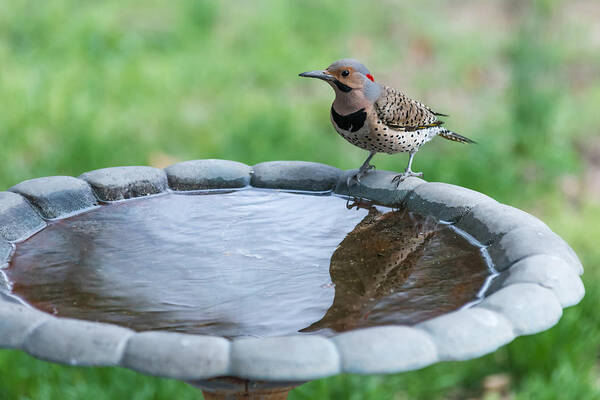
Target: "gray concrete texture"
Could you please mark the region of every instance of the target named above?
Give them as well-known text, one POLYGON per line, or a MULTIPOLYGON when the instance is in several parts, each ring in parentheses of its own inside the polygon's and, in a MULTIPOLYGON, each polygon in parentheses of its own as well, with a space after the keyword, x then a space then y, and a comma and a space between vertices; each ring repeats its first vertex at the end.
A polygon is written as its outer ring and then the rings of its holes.
POLYGON ((251 185, 258 188, 263 188, 304 191, 329 191, 334 189, 342 170, 326 165, 317 163, 297 161, 275 161, 261 163, 254 166, 251 181, 251 185))
POLYGON ((15 193, 9 192, 0 192, 0 238, 9 241, 17 241, 26 239, 46 226, 45 222, 26 200, 25 198, 15 193))
POLYGON ((188 191, 214 189, 241 188, 249 185, 252 171, 251 167, 241 163, 232 161, 211 159, 207 160, 195 160, 178 163, 165 168, 170 189, 178 191, 188 191))
POLYGON ((80 179, 67 176, 53 176, 24 181, 10 188, 9 191, 22 195, 33 205, 44 218, 51 219, 65 217, 90 208, 96 206, 98 202, 88 183, 80 179))
POLYGON ((103 201, 114 201, 146 196, 161 193, 166 191, 168 186, 166 173, 162 170, 156 168, 141 166, 127 166, 123 167, 115 167, 96 170, 84 173, 79 178, 88 182, 92 187, 97 197, 103 201))

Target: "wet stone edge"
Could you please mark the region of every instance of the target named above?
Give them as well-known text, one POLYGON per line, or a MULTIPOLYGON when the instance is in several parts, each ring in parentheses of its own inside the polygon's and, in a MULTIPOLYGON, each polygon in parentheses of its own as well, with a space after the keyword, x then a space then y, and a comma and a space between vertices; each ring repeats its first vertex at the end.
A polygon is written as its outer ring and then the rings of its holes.
POLYGON ((496 266, 497 270, 502 271, 508 268, 515 263, 529 256, 545 254, 558 257, 562 259, 570 265, 573 271, 580 276, 583 272, 583 267, 578 257, 569 245, 561 238, 549 229, 533 229, 529 227, 523 227, 508 232, 489 246, 488 251, 496 266))
POLYGON ((569 307, 578 304, 586 293, 581 278, 565 260, 556 256, 545 254, 539 254, 526 257, 514 263, 511 267, 504 271, 494 278, 486 292, 485 297, 487 297, 503 288, 520 283, 534 283, 548 289, 552 290, 563 308, 569 307))
POLYGON ((489 203, 493 205, 499 204, 497 201, 484 194, 462 187, 450 184, 438 182, 429 182, 416 188, 405 198, 404 205, 411 211, 426 216, 432 216, 441 221, 455 222, 467 213, 474 207, 482 203, 489 203))
POLYGON ((25 181, 18 184, 7 190, 21 195, 27 199, 34 208, 46 219, 64 218, 89 209, 98 205, 98 202, 89 184, 83 180, 68 176, 52 176, 50 177, 38 178, 25 181))
POLYGON ((11 257, 13 250, 13 246, 8 242, 1 238, 0 239, 0 268, 4 267, 9 261, 11 257))
POLYGON ((473 308, 476 309, 481 308, 495 311, 503 315, 512 323, 513 329, 516 335, 528 335, 540 332, 548 329, 557 323, 562 315, 562 308, 557 297, 552 290, 543 287, 536 283, 516 283, 505 287, 485 298, 473 308))
POLYGON ((501 238, 504 235, 513 230, 524 227, 529 227, 533 229, 542 229, 549 230, 548 226, 534 216, 516 208, 496 202, 486 202, 475 205, 454 224, 459 228, 467 232, 482 244, 489 245, 501 238))
POLYGON ((355 170, 349 170, 343 172, 337 182, 334 191, 336 194, 349 197, 366 199, 388 207, 398 207, 402 205, 407 197, 417 188, 427 183, 426 181, 415 177, 411 177, 405 180, 398 185, 392 181, 397 174, 390 171, 381 171, 377 170, 371 171, 365 176, 360 179, 360 182, 356 182, 354 175, 359 171, 355 170))
POLYGON ((181 162, 170 166, 164 169, 167 175, 168 183, 171 190, 178 191, 188 191, 214 189, 243 188, 249 185, 253 168, 245 164, 233 161, 213 159, 206 159, 204 160, 196 160, 181 162))
POLYGON ((99 200, 109 202, 153 195, 166 192, 168 188, 168 182, 166 173, 162 169, 144 166, 125 166, 123 167, 113 167, 96 170, 84 173, 79 178, 88 182, 94 190, 96 196, 99 200))
POLYGON ((25 198, 18 194, 6 191, 0 193, 0 239, 10 242, 15 242, 24 240, 46 227, 46 223, 38 213, 29 203, 25 198))
POLYGON ((342 172, 337 168, 327 165, 313 162, 297 161, 272 161, 253 165, 253 173, 250 182, 251 186, 259 188, 276 189, 298 191, 317 191, 319 192, 330 191, 334 189, 342 172))

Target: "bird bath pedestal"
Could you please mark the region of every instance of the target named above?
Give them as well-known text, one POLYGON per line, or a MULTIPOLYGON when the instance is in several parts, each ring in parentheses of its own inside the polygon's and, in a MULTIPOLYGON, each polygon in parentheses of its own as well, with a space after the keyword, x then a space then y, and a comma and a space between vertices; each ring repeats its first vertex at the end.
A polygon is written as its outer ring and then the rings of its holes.
POLYGON ((571 248, 537 218, 466 188, 409 177, 397 189, 391 172, 373 171, 352 187, 346 186, 350 172, 308 162, 271 162, 250 166, 225 160, 199 160, 176 164, 163 170, 147 167, 118 167, 88 172, 78 177, 49 177, 25 181, 0 194, 0 347, 19 349, 46 361, 84 366, 122 366, 150 375, 182 380, 202 389, 206 399, 285 399, 290 389, 305 382, 341 373, 384 374, 418 369, 439 361, 471 359, 492 352, 517 337, 547 330, 559 320, 563 308, 578 303, 584 294, 581 263, 571 248), (357 211, 344 208, 345 199, 359 199, 357 211))

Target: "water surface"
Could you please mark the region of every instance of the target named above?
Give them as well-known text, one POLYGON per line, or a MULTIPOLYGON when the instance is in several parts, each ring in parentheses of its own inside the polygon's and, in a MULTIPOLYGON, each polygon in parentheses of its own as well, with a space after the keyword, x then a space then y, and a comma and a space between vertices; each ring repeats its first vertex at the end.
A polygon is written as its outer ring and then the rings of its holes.
POLYGON ((410 325, 460 307, 476 298, 490 271, 479 249, 449 226, 404 212, 393 212, 386 208, 346 209, 346 200, 338 197, 296 194, 267 190, 244 190, 235 192, 191 195, 171 194, 110 204, 70 218, 51 222, 46 229, 19 245, 6 273, 12 285, 13 294, 34 307, 59 316, 112 323, 138 330, 163 330, 232 337, 285 335, 300 332, 330 334, 359 327, 401 323, 410 325))

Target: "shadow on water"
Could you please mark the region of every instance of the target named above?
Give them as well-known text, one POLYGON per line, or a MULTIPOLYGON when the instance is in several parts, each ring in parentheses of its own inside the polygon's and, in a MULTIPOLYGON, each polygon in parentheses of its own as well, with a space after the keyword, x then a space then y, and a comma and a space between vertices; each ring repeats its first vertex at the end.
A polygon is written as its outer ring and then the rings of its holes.
POLYGON ((404 212, 393 212, 389 209, 372 207, 349 212, 340 197, 285 193, 276 191, 244 190, 235 192, 200 195, 167 195, 106 205, 81 215, 51 222, 47 228, 16 247, 15 255, 5 272, 12 285, 13 294, 34 307, 59 316, 112 323, 138 330, 163 330, 231 337, 275 336, 305 332, 327 335, 359 327, 393 324, 412 324, 457 308, 475 299, 489 272, 479 249, 449 226, 404 212))

